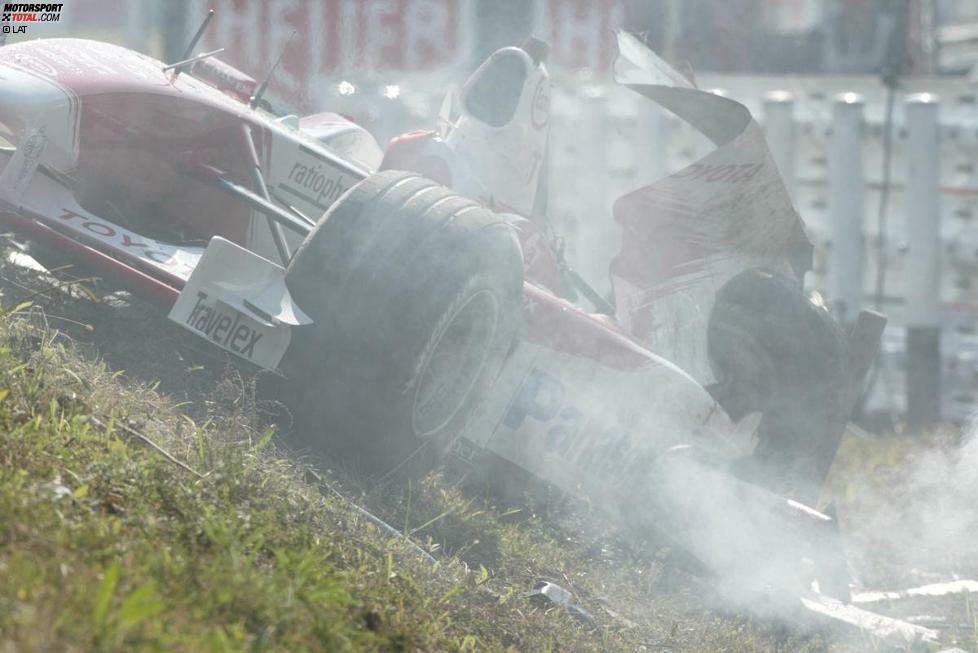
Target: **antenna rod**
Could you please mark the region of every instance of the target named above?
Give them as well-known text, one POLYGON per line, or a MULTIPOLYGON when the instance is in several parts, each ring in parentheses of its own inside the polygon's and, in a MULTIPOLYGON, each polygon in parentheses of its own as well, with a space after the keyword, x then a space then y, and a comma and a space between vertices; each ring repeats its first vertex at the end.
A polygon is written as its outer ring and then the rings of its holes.
POLYGON ((162 70, 166 71, 170 69, 174 70, 173 81, 186 69, 188 64, 196 61, 196 58, 191 58, 193 51, 203 35, 205 30, 209 23, 213 18, 215 13, 213 9, 210 9, 185 51, 179 62, 167 66, 162 70))
POLYGON ((214 10, 210 9, 204 19, 185 51, 181 59, 185 60, 191 57, 196 46, 203 35, 209 23, 213 18, 215 14, 214 10))
POLYGON ((203 53, 193 57, 166 66, 161 69, 165 72, 174 69, 182 70, 191 64, 195 63, 198 61, 208 58, 223 52, 226 49, 222 47, 212 51, 203 53))
POLYGON ((250 98, 249 107, 253 109, 257 107, 267 89, 268 84, 275 71, 280 63, 289 44, 297 33, 294 29, 289 38, 284 45, 276 60, 266 76, 257 89, 254 95, 250 98))

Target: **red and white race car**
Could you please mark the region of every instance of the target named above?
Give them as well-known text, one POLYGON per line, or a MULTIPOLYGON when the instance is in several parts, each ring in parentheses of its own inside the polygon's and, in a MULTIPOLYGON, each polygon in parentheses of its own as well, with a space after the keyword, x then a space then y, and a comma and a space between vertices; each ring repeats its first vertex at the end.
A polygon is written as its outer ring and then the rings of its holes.
POLYGON ((737 102, 698 90, 630 35, 622 33, 617 79, 690 122, 718 146, 707 158, 617 200, 614 213, 624 230, 623 248, 611 264, 615 301, 598 296, 566 266, 545 227, 542 195, 550 105, 545 46, 536 42, 494 53, 445 104, 441 131, 400 136, 383 154, 366 131, 338 115, 278 116, 265 109, 255 80, 206 54, 172 65, 102 42, 68 39, 38 40, 0 47, 0 135, 11 145, 0 150, 0 223, 34 243, 42 260, 79 263, 106 280, 160 303, 175 323, 234 355, 285 377, 286 399, 308 436, 348 447, 375 464, 394 465, 426 441, 469 461, 495 455, 634 524, 667 531, 715 571, 755 580, 793 578, 800 558, 812 559, 823 590, 848 591, 832 518, 804 505, 816 502, 858 388, 878 341, 881 324, 867 315, 849 339, 800 289, 811 249, 756 124, 737 102), (576 290, 595 304, 587 310, 567 299, 576 290))

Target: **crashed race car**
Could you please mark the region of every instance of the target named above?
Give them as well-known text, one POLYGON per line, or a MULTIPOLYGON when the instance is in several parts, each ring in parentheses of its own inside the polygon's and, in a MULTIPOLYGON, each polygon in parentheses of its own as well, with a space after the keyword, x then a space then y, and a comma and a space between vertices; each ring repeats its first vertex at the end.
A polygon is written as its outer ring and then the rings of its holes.
POLYGON ((613 211, 624 232, 622 250, 610 264, 614 302, 599 295, 568 266, 546 226, 544 207, 549 103, 546 49, 539 41, 495 52, 445 104, 442 131, 405 134, 383 151, 363 128, 336 114, 276 115, 263 99, 265 85, 207 54, 169 65, 111 44, 75 39, 35 40, 0 48, 0 134, 10 145, 0 151, 0 224, 30 242, 35 258, 54 267, 74 262, 114 286, 154 301, 180 326, 250 364, 282 376, 283 397, 305 439, 348 450, 374 469, 389 470, 424 445, 472 464, 499 458, 610 513, 637 531, 653 528, 680 544, 722 579, 785 593, 831 616, 858 621, 848 597, 848 577, 834 516, 813 509, 866 372, 876 351, 884 319, 867 312, 845 333, 801 287, 812 251, 758 127, 742 104, 697 89, 630 34, 621 33, 616 79, 692 124, 718 147, 706 159, 619 198, 613 211))

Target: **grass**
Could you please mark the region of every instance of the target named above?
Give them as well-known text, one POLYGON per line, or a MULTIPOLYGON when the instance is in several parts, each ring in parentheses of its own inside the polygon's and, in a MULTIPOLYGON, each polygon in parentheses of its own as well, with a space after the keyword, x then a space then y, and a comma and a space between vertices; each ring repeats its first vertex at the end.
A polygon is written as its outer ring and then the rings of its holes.
POLYGON ((575 649, 597 649, 602 645, 564 615, 517 608, 517 588, 489 591, 490 571, 468 569, 457 560, 429 565, 403 543, 389 538, 338 499, 325 497, 303 480, 299 466, 262 450, 268 438, 247 437, 251 430, 204 429, 177 415, 151 390, 125 387, 107 367, 79 362, 64 345, 8 322, 0 331, 0 520, 0 650, 464 650, 483 646, 497 650, 514 645, 545 651, 558 640, 575 649), (130 434, 146 432, 194 471, 177 466, 130 434))
MULTIPOLYGON (((625 547, 602 516, 554 497, 543 502, 516 491, 504 495, 445 467, 419 477, 394 477, 378 483, 332 459, 299 457, 269 429, 268 408, 254 398, 254 379, 211 353, 145 308, 42 295, 25 315, 0 317, 0 651, 320 651, 778 651, 865 650, 866 640, 847 641, 820 631, 791 629, 714 609, 708 601, 710 582, 689 570, 680 554, 650 542, 640 548, 625 547), (570 589, 590 620, 526 595, 542 579, 570 589), (437 557, 433 565, 403 539, 390 536, 333 490, 373 512, 437 557)), ((11 307, 30 294, 20 281, 2 286, 3 303, 11 307)))
POLYGON ((391 539, 337 498, 323 497, 294 463, 263 450, 269 442, 242 423, 238 429, 203 429, 172 411, 153 390, 125 387, 107 367, 83 363, 57 342, 8 321, 0 331, 0 475, 0 649, 25 650, 462 650, 485 647, 498 650, 513 646, 545 651, 559 641, 576 650, 599 649, 602 644, 565 615, 518 606, 521 587, 490 588, 491 572, 450 560, 432 566, 402 543, 391 539), (136 430, 150 435, 195 472, 179 467, 129 434, 136 430))

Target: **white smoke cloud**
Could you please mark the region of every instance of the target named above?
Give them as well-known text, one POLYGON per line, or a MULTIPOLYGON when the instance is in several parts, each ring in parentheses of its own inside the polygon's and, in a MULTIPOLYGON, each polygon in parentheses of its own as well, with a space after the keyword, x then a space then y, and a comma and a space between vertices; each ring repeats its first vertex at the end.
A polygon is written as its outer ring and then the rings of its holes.
POLYGON ((883 436, 867 440, 843 452, 841 483, 834 491, 839 498, 840 515, 847 538, 847 547, 857 573, 868 586, 910 584, 913 580, 973 576, 978 572, 978 460, 978 424, 972 423, 959 433, 947 432, 931 436, 891 438, 883 436))

